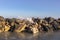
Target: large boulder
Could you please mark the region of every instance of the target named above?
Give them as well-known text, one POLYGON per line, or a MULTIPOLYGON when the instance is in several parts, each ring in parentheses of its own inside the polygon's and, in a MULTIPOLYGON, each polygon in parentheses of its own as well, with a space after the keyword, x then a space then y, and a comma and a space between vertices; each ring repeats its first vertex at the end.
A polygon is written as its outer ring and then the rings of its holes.
POLYGON ((11 26, 9 30, 10 32, 14 32, 15 28, 15 22, 11 22, 10 26, 11 26))
POLYGON ((15 30, 15 32, 21 32, 25 30, 26 26, 26 24, 24 23, 19 23, 19 25, 15 30))
POLYGON ((44 20, 45 20, 49 23, 53 22, 54 20, 54 18, 50 17, 45 17, 44 20))
POLYGON ((26 26, 26 30, 27 32, 35 34, 35 33, 39 32, 38 28, 36 27, 38 27, 37 23, 31 23, 30 26, 29 24, 27 28, 26 26))
POLYGON ((10 26, 8 22, 5 23, 4 32, 8 32, 11 26, 10 26))

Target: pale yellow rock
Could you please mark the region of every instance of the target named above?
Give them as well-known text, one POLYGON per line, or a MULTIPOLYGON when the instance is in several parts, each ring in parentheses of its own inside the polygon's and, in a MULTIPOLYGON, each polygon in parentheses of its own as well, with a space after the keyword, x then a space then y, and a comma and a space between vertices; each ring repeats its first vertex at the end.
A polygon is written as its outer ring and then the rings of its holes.
POLYGON ((0 30, 0 34, 2 31, 3 30, 0 30))
POLYGON ((21 31, 25 30, 26 24, 23 26, 22 26, 14 31, 18 32, 23 32, 21 31))
POLYGON ((35 27, 31 29, 33 33, 34 34, 39 32, 37 28, 35 28, 35 27))
POLYGON ((4 28, 3 27, 0 31, 0 33, 3 32, 4 32, 4 28))
POLYGON ((7 32, 10 28, 10 26, 5 26, 5 30, 3 31, 7 32))

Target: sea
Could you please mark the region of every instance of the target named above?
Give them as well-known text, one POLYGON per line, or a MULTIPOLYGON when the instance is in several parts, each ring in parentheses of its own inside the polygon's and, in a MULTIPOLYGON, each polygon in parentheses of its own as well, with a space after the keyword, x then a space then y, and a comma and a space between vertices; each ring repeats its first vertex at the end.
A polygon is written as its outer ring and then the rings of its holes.
POLYGON ((60 31, 55 31, 57 32, 41 32, 34 34, 22 32, 22 33, 10 32, 4 32, 0 33, 0 40, 60 40, 60 31))

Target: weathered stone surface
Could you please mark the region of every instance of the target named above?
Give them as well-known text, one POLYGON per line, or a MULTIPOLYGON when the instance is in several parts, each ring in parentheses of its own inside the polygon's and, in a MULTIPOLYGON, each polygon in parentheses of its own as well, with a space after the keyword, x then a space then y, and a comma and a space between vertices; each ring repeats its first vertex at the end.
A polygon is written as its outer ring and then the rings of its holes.
POLYGON ((46 17, 42 19, 40 18, 36 18, 32 17, 34 18, 30 18, 27 20, 28 19, 24 19, 20 20, 22 19, 12 18, 5 18, 1 16, 0 17, 0 32, 8 32, 6 31, 11 32, 19 32, 26 31, 32 33, 30 32, 35 33, 37 33, 43 31, 41 32, 46 32, 53 31, 60 30, 60 18, 56 19, 55 19, 51 17, 46 17))

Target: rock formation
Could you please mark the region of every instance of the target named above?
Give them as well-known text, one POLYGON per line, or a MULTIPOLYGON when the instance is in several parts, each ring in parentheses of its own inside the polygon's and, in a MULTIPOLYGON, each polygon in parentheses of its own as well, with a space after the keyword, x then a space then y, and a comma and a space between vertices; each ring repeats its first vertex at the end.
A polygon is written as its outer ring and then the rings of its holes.
POLYGON ((60 18, 56 19, 55 19, 51 17, 46 17, 42 19, 41 18, 37 18, 31 17, 33 18, 24 19, 20 20, 22 19, 12 18, 5 18, 1 16, 0 17, 0 33, 3 32, 19 32, 17 33, 21 32, 25 32, 25 31, 30 33, 34 33, 32 34, 37 33, 42 31, 43 32, 56 31, 60 30, 60 18))

